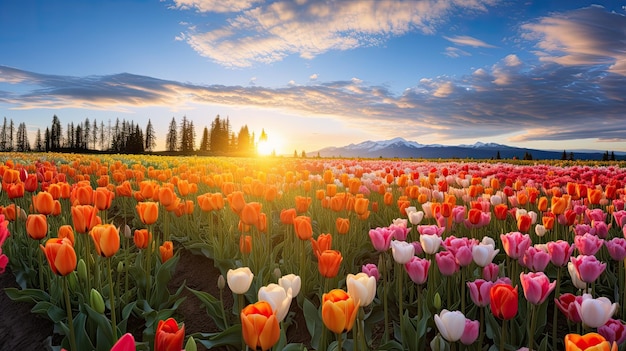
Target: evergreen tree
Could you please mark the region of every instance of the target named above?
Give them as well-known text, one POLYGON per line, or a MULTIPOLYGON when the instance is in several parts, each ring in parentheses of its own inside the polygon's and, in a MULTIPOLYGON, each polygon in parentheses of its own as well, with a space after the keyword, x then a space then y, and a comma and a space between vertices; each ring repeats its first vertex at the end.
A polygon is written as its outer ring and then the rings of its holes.
POLYGON ((609 159, 609 155, 608 151, 605 151, 605 152, 602 157, 602 161, 608 161, 609 159))
POLYGON ((83 124, 82 129, 82 142, 80 146, 81 148, 86 150, 89 149, 91 136, 91 124, 89 118, 86 118, 83 124))
POLYGON ((243 125, 245 126, 241 127, 239 133, 237 137, 237 151, 241 153, 248 153, 252 151, 252 147, 253 145, 251 142, 251 137, 247 125, 243 125))
POLYGON ((613 161, 617 160, 616 159, 616 157, 614 151, 612 151, 611 154, 610 160, 613 161))
POLYGON ((45 131, 44 138, 45 152, 50 151, 52 146, 51 133, 48 127, 47 126, 45 131))
POLYGON ((153 125, 152 124, 150 118, 146 127, 145 138, 145 150, 151 152, 153 151, 155 146, 156 146, 156 137, 153 125))
POLYGON ((173 117, 170 123, 169 129, 167 134, 166 135, 166 150, 172 152, 172 151, 176 151, 178 142, 177 135, 177 124, 175 118, 173 117))
POLYGON ((39 152, 43 152, 45 150, 40 129, 37 129, 35 141, 35 151, 39 152))
POLYGON ((98 140, 98 132, 99 132, 98 128, 98 124, 96 120, 96 119, 93 120, 92 129, 92 135, 91 137, 92 147, 95 151, 98 140))
POLYGON ((496 159, 499 160, 501 159, 500 151, 498 150, 497 152, 496 159))
POLYGON ((1 129, 0 130, 0 151, 8 151, 8 130, 7 119, 8 118, 4 117, 4 121, 1 129))
POLYGON ((203 131, 203 132, 200 143, 200 148, 199 150, 204 152, 209 151, 210 147, 209 140, 209 132, 207 127, 205 127, 203 131))
POLYGON ((571 152, 569 154, 569 161, 574 161, 574 154, 575 153, 571 152))
POLYGON ((14 134, 15 132, 14 123, 12 119, 10 119, 9 129, 8 140, 9 145, 8 146, 8 150, 13 150, 14 148, 14 134))
POLYGON ((55 151, 59 150, 61 146, 61 142, 62 132, 61 123, 59 119, 55 114, 53 117, 52 124, 50 128, 50 146, 47 150, 55 151))
POLYGON ((28 140, 28 138, 26 126, 25 122, 23 122, 18 125, 16 137, 16 151, 21 152, 27 152, 31 150, 30 144, 28 140))
POLYGON ((567 154, 565 150, 564 150, 562 154, 561 160, 567 160, 567 154))

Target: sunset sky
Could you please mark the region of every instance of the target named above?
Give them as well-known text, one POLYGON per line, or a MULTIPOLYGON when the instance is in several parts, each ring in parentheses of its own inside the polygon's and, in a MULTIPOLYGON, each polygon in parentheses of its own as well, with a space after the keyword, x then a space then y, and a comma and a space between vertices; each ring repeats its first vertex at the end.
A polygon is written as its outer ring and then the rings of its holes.
POLYGON ((144 128, 150 118, 157 132, 157 149, 164 149, 165 134, 172 117, 181 122, 183 115, 195 123, 198 144, 202 130, 218 115, 229 118, 235 133, 245 124, 258 135, 263 127, 278 153, 291 154, 294 150, 310 152, 324 147, 399 137, 425 144, 472 144, 478 141, 553 150, 588 149, 626 151, 626 0, 595 1, 497 0, 350 1, 180 0, 51 1, 43 0, 0 1, 0 116, 27 125, 31 144, 38 127, 43 132, 57 114, 64 128, 69 122, 131 120, 144 128))

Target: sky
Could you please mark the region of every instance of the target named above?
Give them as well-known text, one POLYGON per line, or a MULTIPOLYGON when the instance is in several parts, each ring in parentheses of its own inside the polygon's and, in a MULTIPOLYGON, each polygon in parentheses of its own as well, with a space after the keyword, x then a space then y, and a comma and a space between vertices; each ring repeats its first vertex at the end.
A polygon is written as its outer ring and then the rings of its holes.
POLYGON ((584 149, 626 151, 626 0, 583 1, 573 0, 496 0, 326 1, 304 0, 280 1, 256 0, 122 0, 100 1, 60 0, 0 0, 0 117, 26 124, 31 144, 38 129, 43 132, 56 114, 64 127, 72 122, 128 120, 145 127, 149 119, 155 127, 158 151, 165 149, 165 134, 172 118, 180 122, 184 116, 195 124, 198 145, 202 130, 217 116, 228 118, 235 133, 245 124, 258 137, 264 129, 273 150, 280 154, 311 152, 325 147, 400 137, 421 143, 452 145, 491 142, 538 149, 569 150, 584 149))

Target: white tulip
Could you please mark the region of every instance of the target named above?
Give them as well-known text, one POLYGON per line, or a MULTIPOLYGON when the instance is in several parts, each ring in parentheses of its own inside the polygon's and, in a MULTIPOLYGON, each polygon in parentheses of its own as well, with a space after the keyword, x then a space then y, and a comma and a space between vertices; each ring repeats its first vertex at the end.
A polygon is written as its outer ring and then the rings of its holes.
POLYGON ((475 263, 480 267, 484 267, 490 264, 493 260, 495 256, 499 253, 499 249, 494 249, 494 245, 486 244, 481 243, 472 247, 472 257, 475 263))
POLYGON ((575 306, 580 316, 583 323, 589 327, 593 328, 597 328, 604 325, 613 315, 617 307, 617 303, 612 303, 608 298, 604 297, 594 298, 589 294, 583 294, 582 299, 582 303, 575 302, 575 306))
POLYGON ((288 314, 292 299, 292 292, 290 288, 286 291, 284 288, 277 284, 272 283, 268 285, 260 288, 258 292, 258 300, 268 302, 271 306, 279 322, 283 321, 288 314))
POLYGON ((405 241, 393 240, 391 243, 392 254, 395 261, 400 264, 405 264, 411 260, 414 255, 415 251, 415 247, 411 244, 405 241))
POLYGON ((426 234, 422 234, 421 236, 420 234, 420 243, 424 252, 427 254, 434 254, 439 251, 440 246, 442 242, 442 238, 435 234, 430 235, 426 234))
POLYGON ((229 269, 227 273, 227 282, 230 289, 233 293, 238 294, 242 294, 246 293, 249 289, 253 279, 254 275, 248 267, 242 267, 235 269, 229 269))
POLYGON ((443 309, 439 314, 435 314, 434 319, 437 327, 441 335, 449 342, 455 342, 459 340, 463 334, 465 327, 466 318, 462 312, 458 311, 450 311, 443 309))
POLYGON ((365 273, 362 272, 355 275, 351 274, 347 274, 346 282, 348 293, 353 299, 359 303, 359 306, 366 306, 372 303, 376 293, 376 281, 375 277, 369 276, 365 273))
POLYGON ((300 291, 301 287, 301 280, 300 276, 293 274, 287 274, 279 279, 278 281, 278 285, 279 285, 285 289, 286 291, 291 288, 292 292, 292 294, 294 297, 298 295, 300 291))

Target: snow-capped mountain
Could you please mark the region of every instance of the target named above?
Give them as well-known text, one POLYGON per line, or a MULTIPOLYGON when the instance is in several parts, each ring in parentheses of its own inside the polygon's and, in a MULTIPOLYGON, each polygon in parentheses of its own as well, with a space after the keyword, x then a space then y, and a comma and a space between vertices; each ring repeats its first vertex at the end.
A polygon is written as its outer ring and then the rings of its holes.
MULTIPOLYGON (((541 150, 513 147, 495 143, 487 143, 479 141, 473 144, 463 144, 455 146, 436 144, 423 144, 413 141, 408 141, 400 137, 388 140, 374 141, 369 140, 361 143, 337 147, 329 147, 307 153, 308 158, 318 156, 324 157, 397 158, 416 158, 435 159, 439 158, 478 159, 510 159, 515 158, 522 159, 529 154, 534 160, 547 159, 561 159, 564 151, 541 150)), ((602 151, 592 151, 590 152, 575 152, 574 159, 601 160, 603 155, 602 151)), ((569 158, 570 151, 566 150, 569 158)))

